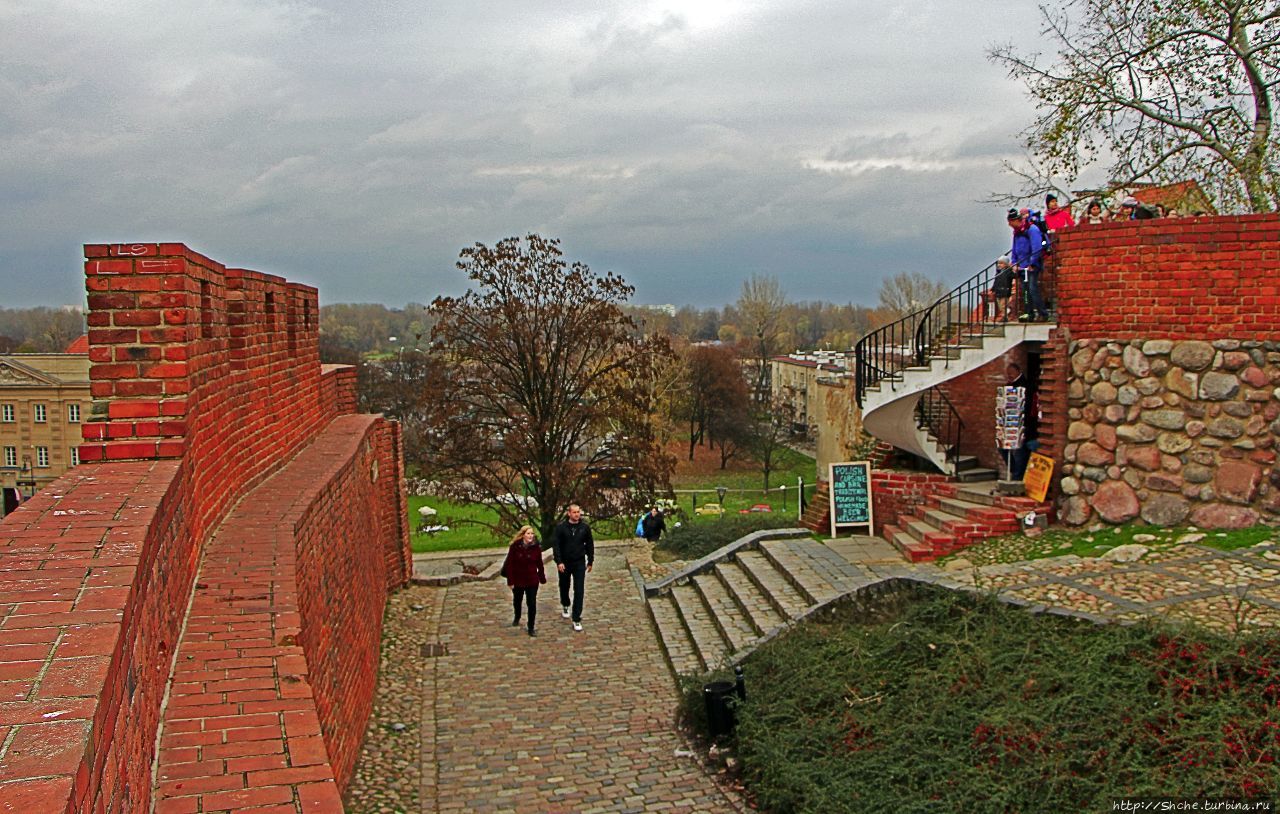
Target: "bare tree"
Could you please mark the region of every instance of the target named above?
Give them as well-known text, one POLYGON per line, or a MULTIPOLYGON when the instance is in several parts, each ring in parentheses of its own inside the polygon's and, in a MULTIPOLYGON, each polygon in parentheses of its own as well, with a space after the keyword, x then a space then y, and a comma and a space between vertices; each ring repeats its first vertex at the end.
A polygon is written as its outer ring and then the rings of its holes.
POLYGON ((631 510, 629 503, 668 489, 673 460, 662 452, 652 431, 653 396, 648 386, 655 363, 670 353, 664 338, 643 336, 620 308, 635 290, 615 274, 596 275, 584 263, 567 264, 556 240, 533 235, 463 249, 458 265, 477 287, 458 298, 438 297, 431 306, 433 354, 446 363, 451 377, 439 394, 441 402, 432 450, 437 471, 444 471, 470 492, 494 500, 503 523, 512 528, 529 521, 547 540, 561 512, 574 501, 593 514, 631 510), (602 491, 596 479, 602 473, 620 473, 637 488, 602 491), (523 491, 537 501, 497 500, 501 495, 523 491))
POLYGON ((720 446, 723 466, 734 453, 732 428, 748 410, 750 398, 738 356, 731 347, 720 345, 698 345, 689 349, 685 363, 689 384, 683 389, 679 417, 688 422, 689 436, 689 459, 693 461, 696 445, 705 442, 724 441, 720 446))
POLYGON ((892 277, 885 279, 879 289, 880 307, 888 312, 890 319, 897 319, 928 307, 948 293, 948 287, 940 281, 930 278, 919 272, 900 272, 892 277))
POLYGON ((1111 160, 1110 174, 1116 187, 1142 181, 1161 183, 1195 179, 1223 211, 1274 212, 1280 204, 1280 187, 1275 161, 1277 138, 1273 125, 1275 94, 1280 75, 1280 7, 1272 0, 1078 0, 1040 7, 1045 33, 1059 49, 1053 61, 1019 52, 1011 43, 988 50, 989 59, 1007 68, 1011 77, 1026 83, 1039 115, 1023 135, 1032 164, 1022 172, 1024 186, 1037 191, 1054 187, 1058 178, 1072 184, 1084 169, 1100 160, 1111 160))
POLYGON ((755 368, 752 385, 753 395, 757 401, 768 400, 769 358, 779 351, 778 341, 782 333, 781 327, 783 310, 788 302, 776 277, 754 275, 744 282, 736 307, 740 320, 739 328, 742 333, 742 340, 750 345, 753 364, 755 368))
POLYGON ((745 445, 749 454, 758 465, 763 477, 763 489, 767 492, 770 487, 771 474, 776 470, 786 449, 794 414, 794 408, 783 399, 779 398, 772 401, 767 410, 757 412, 749 426, 745 441, 745 445))

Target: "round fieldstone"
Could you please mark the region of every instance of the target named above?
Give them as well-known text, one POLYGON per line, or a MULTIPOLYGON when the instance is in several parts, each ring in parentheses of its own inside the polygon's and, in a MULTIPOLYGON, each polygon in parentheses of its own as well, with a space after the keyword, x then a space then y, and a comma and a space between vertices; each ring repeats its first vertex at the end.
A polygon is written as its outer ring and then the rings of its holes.
POLYGON ((1153 394, 1148 396, 1143 397, 1139 403, 1141 407, 1147 410, 1154 410, 1162 408, 1166 406, 1165 402, 1162 396, 1153 394))
POLYGON ((1064 477, 1060 483, 1060 489, 1062 493, 1069 496, 1078 494, 1080 490, 1080 481, 1074 477, 1064 477))
POLYGON ((1170 361, 1175 365, 1193 371, 1203 370, 1211 364, 1215 356, 1215 350, 1209 343, 1200 341, 1183 341, 1174 345, 1170 354, 1170 361))
POLYGON ((1115 427, 1108 424, 1098 424, 1093 427, 1094 439, 1098 445, 1109 451, 1115 451, 1117 444, 1117 437, 1115 427))
POLYGON ((1162 376, 1170 369, 1171 365, 1167 359, 1162 357, 1158 357, 1150 360, 1150 369, 1152 374, 1158 376, 1162 376))
POLYGON ((1149 500, 1141 509, 1141 518, 1152 525, 1169 527, 1180 525, 1185 521, 1191 510, 1189 502, 1182 498, 1171 494, 1160 494, 1149 500))
POLYGON ((1222 412, 1234 417, 1244 419, 1250 418, 1253 414, 1253 405, 1246 403, 1233 401, 1222 405, 1222 412))
POLYGON ((1143 353, 1149 356, 1164 355, 1169 354, 1173 346, 1172 340, 1147 340, 1142 347, 1143 353))
POLYGON ((1205 431, 1206 426, 1203 421, 1193 420, 1188 422, 1184 430, 1189 438, 1195 439, 1205 431))
POLYGON ((1125 368, 1133 375, 1139 377, 1145 377, 1149 375, 1150 371, 1150 365, 1149 361, 1142 351, 1131 345, 1125 347, 1122 352, 1122 361, 1125 368))
POLYGON ((1095 404, 1088 404, 1081 410, 1081 419, 1091 424, 1096 423, 1101 420, 1103 413, 1103 408, 1095 404))
POLYGON ((1215 461, 1214 455, 1210 450, 1196 449, 1187 454, 1190 461, 1208 467, 1214 465, 1215 461))
POLYGON ((1134 466, 1147 471, 1154 471, 1160 467, 1160 452, 1156 447, 1149 445, 1127 446, 1121 448, 1121 463, 1134 466))
POLYGON ((1184 482, 1181 476, 1173 473, 1158 472, 1150 475, 1146 478, 1145 484, 1146 488, 1156 491, 1167 492, 1177 492, 1182 489, 1184 482))
POLYGON ((1118 404, 1113 404, 1106 407, 1103 415, 1105 420, 1113 424, 1118 424, 1124 421, 1126 413, 1125 406, 1118 404))
POLYGON ((1107 471, 1104 467, 1084 467, 1081 476, 1083 480, 1095 483, 1102 483, 1108 479, 1107 471))
POLYGON ((1206 427, 1208 434, 1216 438, 1235 439, 1244 434, 1245 426, 1243 422, 1228 416, 1220 416, 1209 423, 1206 427))
POLYGON ((1100 485, 1092 500, 1093 507, 1105 521, 1112 523, 1123 523, 1139 515, 1140 506, 1133 488, 1123 481, 1109 481, 1100 485))
POLYGON ((1234 351, 1223 353, 1222 364, 1223 368, 1230 371, 1238 371, 1251 363, 1252 359, 1248 352, 1234 351))
POLYGON ((1212 341, 1212 346, 1218 350, 1229 351, 1238 349, 1243 346, 1240 340, 1232 339, 1221 339, 1212 341))
POLYGON ((1215 492, 1223 500, 1234 503, 1245 504, 1251 503, 1257 495, 1262 481, 1263 470, 1255 464, 1243 461, 1228 461, 1219 466, 1214 481, 1215 492))
POLYGON ((1124 471, 1119 465, 1112 465, 1107 467, 1106 471, 1108 479, 1120 479, 1123 475, 1124 471))
POLYGON ((1186 435, 1175 433, 1168 432, 1160 434, 1157 440, 1157 445, 1161 452, 1172 455, 1177 455, 1191 448, 1193 442, 1186 435))
POLYGON ((1094 355, 1093 351, 1087 348, 1082 348, 1074 353, 1071 358, 1071 367, 1078 377, 1091 368, 1094 355))
POLYGON ((1234 506, 1222 504, 1207 504, 1194 509, 1190 518, 1193 525, 1203 528, 1245 528, 1256 525, 1259 519, 1259 515, 1251 509, 1241 506, 1234 506))
POLYGON ((1134 384, 1142 395, 1149 396, 1156 394, 1161 390, 1162 386, 1161 381, 1154 377, 1147 377, 1136 380, 1134 384))
POLYGON ((1112 384, 1118 387, 1128 383, 1131 379, 1130 375, 1123 369, 1114 369, 1108 377, 1108 381, 1112 384))
POLYGON ((1201 399, 1213 401, 1223 401, 1233 398, 1239 391, 1240 384, 1239 380, 1235 375, 1213 371, 1204 374, 1201 378, 1199 395, 1201 399))
POLYGON ((1266 423, 1264 418, 1260 415, 1253 415, 1248 417, 1245 426, 1245 431, 1247 435, 1254 436, 1260 435, 1266 430, 1266 423))
POLYGON ((1133 385, 1126 385, 1119 388, 1117 392, 1117 401, 1124 406, 1136 404, 1140 397, 1138 390, 1133 385))
POLYGON ((1067 396, 1069 400, 1073 402, 1082 400, 1086 397, 1086 392, 1084 384, 1080 379, 1072 377, 1068 383, 1067 396))
POLYGON ((1213 478, 1213 471, 1210 467, 1199 464, 1194 463, 1185 465, 1182 471, 1182 475, 1185 481, 1196 484, 1210 482, 1213 478))
POLYGON ((1184 428, 1187 422, 1185 413, 1180 410, 1165 409, 1144 411, 1140 419, 1146 424, 1166 430, 1180 430, 1184 428))
POLYGON ((1199 374, 1187 372, 1181 368, 1174 367, 1169 370, 1164 379, 1166 388, 1178 394, 1190 398, 1196 398, 1199 385, 1199 374))
MULTIPOLYGON (((1271 432, 1276 435, 1280 435, 1280 418, 1277 418, 1270 426, 1271 432)), ((1278 391, 1277 398, 1280 398, 1280 391, 1278 391)))
POLYGON ((1068 439, 1072 441, 1079 441, 1088 440, 1094 437, 1094 429, 1092 424, 1082 421, 1077 421, 1072 423, 1068 426, 1067 435, 1068 439))
POLYGON ((1091 518, 1091 510, 1088 502, 1083 496, 1075 495, 1063 500, 1059 507, 1058 519, 1065 524, 1075 526, 1083 525, 1091 518))
POLYGON ((1112 463, 1115 459, 1114 454, 1093 442, 1086 442, 1080 446, 1077 452, 1077 460, 1088 466, 1102 466, 1112 463))
POLYGON ((1165 471, 1175 473, 1181 472, 1183 468, 1183 463, 1179 457, 1174 455, 1163 454, 1161 458, 1161 468, 1165 471))
POLYGON ((1089 391, 1089 400, 1096 404, 1109 404, 1116 401, 1116 385, 1110 383, 1110 381, 1098 381, 1089 391))
POLYGON ((1257 388, 1262 388, 1270 384, 1270 377, 1262 370, 1258 367, 1254 366, 1250 366, 1240 374, 1240 379, 1250 386, 1257 388))
POLYGON ((1117 437, 1122 441, 1132 443, 1144 443, 1156 440, 1158 435, 1158 431, 1155 427, 1144 424, 1127 424, 1119 426, 1116 430, 1117 437))

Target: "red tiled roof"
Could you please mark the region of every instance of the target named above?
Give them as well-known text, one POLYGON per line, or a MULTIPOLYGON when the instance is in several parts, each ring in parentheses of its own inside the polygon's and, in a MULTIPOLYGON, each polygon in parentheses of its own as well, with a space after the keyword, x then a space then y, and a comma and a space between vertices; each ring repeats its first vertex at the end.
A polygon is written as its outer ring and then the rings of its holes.
POLYGON ((64 351, 64 353, 71 354, 87 354, 89 350, 89 344, 87 334, 81 336, 69 344, 64 351))

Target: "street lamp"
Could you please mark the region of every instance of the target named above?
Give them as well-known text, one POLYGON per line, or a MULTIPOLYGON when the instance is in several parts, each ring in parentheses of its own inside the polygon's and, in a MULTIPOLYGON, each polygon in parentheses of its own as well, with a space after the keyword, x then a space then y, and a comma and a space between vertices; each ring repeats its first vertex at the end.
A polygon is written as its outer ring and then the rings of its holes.
POLYGON ((34 495, 36 483, 32 468, 30 455, 24 455, 22 458, 22 464, 20 474, 15 483, 20 490, 25 486, 27 490, 24 494, 24 499, 32 497, 34 495))

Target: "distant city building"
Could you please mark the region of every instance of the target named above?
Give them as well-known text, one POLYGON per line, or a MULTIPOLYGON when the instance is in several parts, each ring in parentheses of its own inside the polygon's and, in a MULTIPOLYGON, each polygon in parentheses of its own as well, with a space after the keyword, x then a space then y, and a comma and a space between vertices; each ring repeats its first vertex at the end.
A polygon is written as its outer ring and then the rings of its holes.
MULTIPOLYGON (((81 423, 88 420, 91 403, 87 341, 76 340, 85 348, 80 352, 0 355, 0 487, 3 491, 3 514, 7 514, 41 488, 78 464, 78 449, 82 441, 81 423)), ((67 351, 77 349, 76 342, 67 351)))
POLYGON ((851 351, 814 351, 773 357, 770 361, 772 403, 782 405, 790 414, 792 432, 797 435, 808 437, 813 430, 816 403, 819 398, 819 380, 847 377, 853 359, 851 351))

